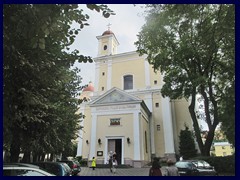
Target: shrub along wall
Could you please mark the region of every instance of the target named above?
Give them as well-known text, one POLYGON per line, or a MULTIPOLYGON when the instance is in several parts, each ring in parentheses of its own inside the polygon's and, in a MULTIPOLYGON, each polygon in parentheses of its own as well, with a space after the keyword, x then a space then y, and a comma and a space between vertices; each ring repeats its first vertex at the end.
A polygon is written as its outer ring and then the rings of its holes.
POLYGON ((199 156, 193 159, 199 159, 204 160, 214 167, 217 172, 221 174, 222 173, 228 173, 235 174, 235 155, 231 156, 219 157, 202 157, 204 156, 199 157, 199 156))

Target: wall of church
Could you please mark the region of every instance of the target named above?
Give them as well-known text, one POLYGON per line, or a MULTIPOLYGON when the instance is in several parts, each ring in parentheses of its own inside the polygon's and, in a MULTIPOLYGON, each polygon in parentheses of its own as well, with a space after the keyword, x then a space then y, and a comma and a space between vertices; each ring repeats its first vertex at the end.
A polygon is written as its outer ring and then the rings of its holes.
POLYGON ((162 79, 161 75, 162 76, 160 72, 161 71, 158 71, 154 72, 154 68, 153 70, 152 65, 149 65, 150 71, 149 70, 150 74, 150 84, 152 88, 158 87, 162 86, 163 82, 162 83, 162 79), (157 81, 157 83, 156 85, 154 81, 157 81))
POLYGON ((99 76, 99 83, 98 90, 101 91, 102 91, 102 87, 104 87, 104 91, 108 90, 107 89, 107 80, 108 82, 107 78, 108 74, 107 63, 102 63, 100 67, 99 73, 98 78, 99 76))
MULTIPOLYGON (((106 138, 112 138, 116 137, 116 134, 119 137, 124 137, 124 139, 127 139, 128 136, 134 143, 133 134, 133 114, 131 113, 127 114, 122 114, 97 116, 97 140, 99 137, 102 141, 102 145, 100 146, 97 145, 97 147, 96 151, 105 151, 104 147, 105 147, 106 138), (120 125, 110 125, 110 119, 113 118, 120 118, 120 125)), ((124 149, 124 157, 127 158, 131 159, 134 157, 133 154, 133 148, 129 148, 134 145, 132 144, 133 143, 129 144, 126 143, 128 142, 124 141, 125 144, 124 149)))
MULTIPOLYGON (((117 87, 121 89, 123 89, 123 76, 126 75, 133 75, 133 89, 140 89, 145 88, 145 84, 144 69, 144 63, 143 59, 137 58, 136 59, 129 61, 125 61, 121 62, 121 66, 119 66, 119 63, 113 63, 112 65, 112 87, 117 87), (135 68, 136 67, 138 68, 135 68)), ((113 62, 116 60, 114 58, 113 62)))
POLYGON ((154 127, 154 132, 155 146, 155 152, 157 157, 164 157, 165 152, 164 135, 163 124, 162 113, 165 113, 163 112, 162 111, 162 101, 161 103, 162 97, 160 93, 153 93, 153 109, 152 116, 154 127), (158 106, 157 104, 158 102, 158 106))

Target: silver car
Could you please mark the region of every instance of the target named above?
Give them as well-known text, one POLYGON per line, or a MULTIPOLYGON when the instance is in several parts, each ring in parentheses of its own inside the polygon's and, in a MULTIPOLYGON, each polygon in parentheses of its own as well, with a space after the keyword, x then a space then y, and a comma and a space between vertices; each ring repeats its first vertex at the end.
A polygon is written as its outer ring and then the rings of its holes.
POLYGON ((24 163, 6 163, 8 164, 3 164, 3 176, 56 176, 42 169, 38 166, 30 164, 24 163))

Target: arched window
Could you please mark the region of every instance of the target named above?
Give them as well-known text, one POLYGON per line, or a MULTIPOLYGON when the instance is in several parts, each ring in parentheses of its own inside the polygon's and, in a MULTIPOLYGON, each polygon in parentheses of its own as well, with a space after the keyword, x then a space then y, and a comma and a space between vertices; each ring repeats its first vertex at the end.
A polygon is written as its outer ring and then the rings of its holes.
POLYGON ((125 76, 124 77, 124 90, 126 90, 133 89, 133 76, 131 75, 127 75, 125 76))

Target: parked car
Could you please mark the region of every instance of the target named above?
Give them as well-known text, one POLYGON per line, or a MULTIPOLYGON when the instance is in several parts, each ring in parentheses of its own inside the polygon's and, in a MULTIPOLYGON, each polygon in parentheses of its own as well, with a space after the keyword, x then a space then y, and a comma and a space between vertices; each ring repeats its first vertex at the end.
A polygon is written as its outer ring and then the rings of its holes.
POLYGON ((210 164, 205 161, 201 160, 182 160, 184 161, 179 161, 175 164, 179 171, 180 176, 216 176, 217 174, 217 173, 212 165, 211 167, 210 164))
POLYGON ((70 176, 72 175, 72 171, 69 166, 65 163, 61 162, 38 162, 34 163, 34 164, 44 169, 50 173, 51 173, 57 176, 70 176))
POLYGON ((42 169, 38 166, 30 164, 24 163, 4 163, 3 166, 3 176, 55 176, 55 175, 46 171, 42 169))
POLYGON ((75 175, 77 175, 81 170, 81 169, 80 165, 78 161, 70 160, 61 160, 57 162, 63 162, 67 164, 72 170, 72 174, 75 175))

